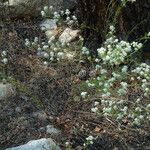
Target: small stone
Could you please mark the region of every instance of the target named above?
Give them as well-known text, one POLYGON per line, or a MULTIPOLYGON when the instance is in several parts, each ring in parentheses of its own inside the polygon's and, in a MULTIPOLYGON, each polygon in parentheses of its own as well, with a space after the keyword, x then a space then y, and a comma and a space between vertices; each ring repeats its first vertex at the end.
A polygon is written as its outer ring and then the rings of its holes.
POLYGON ((87 75, 87 71, 85 69, 81 69, 79 73, 78 74, 79 79, 83 80, 84 79, 85 79, 87 75))
POLYGON ((61 131, 53 127, 55 126, 51 125, 47 125, 46 128, 46 132, 47 134, 56 135, 60 135, 61 131))
POLYGON ((21 111, 21 108, 20 107, 16 107, 15 111, 18 113, 22 112, 21 111))
POLYGON ((44 132, 46 130, 45 127, 41 127, 39 130, 42 132, 44 132))
POLYGON ((52 30, 57 29, 56 21, 52 19, 47 19, 43 21, 42 21, 40 25, 41 28, 46 31, 48 30, 52 30))
POLYGON ((43 121, 47 119, 48 118, 47 114, 43 111, 37 111, 39 112, 34 112, 33 115, 34 117, 38 118, 38 119, 43 121))
POLYGON ((69 28, 66 28, 61 35, 60 34, 59 41, 62 43, 68 43, 76 39, 79 35, 80 30, 73 30, 69 28))
POLYGON ((3 99, 10 97, 14 95, 15 95, 15 90, 12 84, 8 83, 4 84, 5 83, 0 83, 0 100, 3 99))
POLYGON ((52 116, 47 117, 51 120, 54 120, 54 117, 52 116))

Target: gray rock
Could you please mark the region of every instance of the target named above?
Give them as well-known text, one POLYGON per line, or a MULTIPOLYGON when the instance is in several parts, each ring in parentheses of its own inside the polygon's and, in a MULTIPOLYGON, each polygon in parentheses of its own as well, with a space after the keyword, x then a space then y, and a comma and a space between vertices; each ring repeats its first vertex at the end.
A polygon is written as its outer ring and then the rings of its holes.
POLYGON ((61 134, 61 131, 53 127, 55 126, 51 125, 48 125, 47 124, 46 129, 47 134, 52 134, 50 135, 56 136, 61 134))
POLYGON ((81 80, 86 78, 87 74, 87 71, 85 69, 81 69, 79 73, 78 74, 79 79, 81 79, 81 80))
POLYGON ((47 114, 43 111, 39 111, 37 112, 33 112, 33 117, 37 118, 42 121, 46 120, 48 118, 47 114))
POLYGON ((52 19, 47 19, 43 21, 42 21, 40 25, 41 29, 46 31, 49 30, 53 30, 54 29, 55 30, 57 28, 56 21, 52 19))
POLYGON ((29 141, 28 143, 20 146, 11 148, 7 148, 6 150, 61 150, 61 148, 57 145, 56 144, 51 138, 45 139, 47 138, 41 138, 43 139, 29 141))
POLYGON ((38 129, 42 132, 45 132, 46 128, 44 127, 42 127, 38 129))
POLYGON ((15 90, 12 84, 8 83, 3 84, 5 83, 0 83, 0 100, 3 99, 5 99, 14 95, 15 95, 15 90))

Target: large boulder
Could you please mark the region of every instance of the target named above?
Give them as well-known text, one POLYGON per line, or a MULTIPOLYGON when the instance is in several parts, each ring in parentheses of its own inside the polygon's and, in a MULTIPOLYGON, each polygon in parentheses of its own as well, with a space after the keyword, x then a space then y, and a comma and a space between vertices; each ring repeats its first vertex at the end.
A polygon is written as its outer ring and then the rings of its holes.
POLYGON ((57 145, 56 144, 51 138, 45 139, 47 138, 41 138, 43 139, 29 141, 28 143, 20 146, 11 148, 7 148, 6 150, 61 150, 59 146, 57 145))
MULTIPOLYGON (((75 4, 76 4, 75 0, 8 0, 8 3, 7 1, 2 5, 5 7, 1 8, 0 7, 1 11, 3 9, 5 12, 4 14, 6 14, 10 16, 11 17, 15 17, 13 18, 20 17, 24 17, 28 16, 32 17, 36 17, 40 15, 40 11, 42 10, 44 6, 48 5, 51 6, 51 4, 54 8, 54 11, 58 11, 62 9, 70 9, 74 8, 75 4), (8 8, 8 13, 6 13, 7 8, 8 8)), ((3 13, 3 11, 0 12, 1 13, 3 13)))

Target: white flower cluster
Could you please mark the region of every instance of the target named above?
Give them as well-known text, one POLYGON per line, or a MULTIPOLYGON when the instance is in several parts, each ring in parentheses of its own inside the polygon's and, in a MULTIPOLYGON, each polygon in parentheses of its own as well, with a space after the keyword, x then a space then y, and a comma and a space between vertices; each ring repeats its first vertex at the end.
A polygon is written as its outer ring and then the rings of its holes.
MULTIPOLYGON (((59 37, 57 36, 51 36, 48 41, 49 42, 43 42, 39 44, 37 43, 39 42, 38 38, 34 39, 34 42, 30 42, 27 38, 25 41, 25 45, 28 47, 35 47, 33 48, 37 50, 37 55, 43 60, 44 64, 44 65, 48 65, 51 62, 57 62, 63 60, 73 60, 76 55, 76 49, 78 49, 78 46, 81 46, 81 42, 80 44, 81 39, 78 40, 78 41, 70 43, 72 44, 71 46, 69 42, 63 42, 66 40, 60 40, 61 36, 63 37, 63 36, 67 39, 71 37, 72 35, 69 36, 64 34, 62 34, 66 32, 63 32, 59 37)), ((77 22, 77 17, 71 13, 72 12, 68 9, 67 8, 64 12, 63 10, 59 12, 55 11, 54 12, 53 6, 47 7, 49 6, 45 6, 43 10, 41 12, 42 16, 48 18, 53 19, 61 31, 62 28, 63 30, 65 26, 66 27, 72 28, 77 27, 78 21, 77 22)), ((59 32, 58 33, 59 35, 59 32)))
POLYGON ((47 7, 49 6, 45 6, 43 10, 41 12, 42 17, 49 17, 54 19, 58 24, 62 25, 62 23, 68 25, 69 27, 72 26, 78 25, 78 21, 76 16, 75 15, 71 15, 71 13, 69 9, 66 9, 64 12, 63 10, 59 12, 55 11, 54 13, 53 10, 53 6, 47 7), (63 19, 64 17, 65 19, 65 20, 63 19))
POLYGON ((114 93, 119 95, 117 96, 125 96, 128 92, 130 88, 131 87, 140 89, 144 92, 144 96, 147 97, 150 95, 150 66, 144 63, 143 63, 139 66, 141 67, 136 67, 136 69, 130 70, 127 65, 123 66, 120 66, 115 72, 115 70, 111 72, 105 68, 97 64, 95 68, 95 70, 99 72, 99 76, 92 78, 91 79, 86 81, 87 86, 94 89, 95 88, 100 92, 102 92, 102 97, 109 97, 114 95, 114 93))
POLYGON ((90 53, 88 48, 84 47, 82 47, 82 54, 85 55, 89 55, 89 53, 90 53))
POLYGON ((94 107, 90 108, 92 113, 96 113, 100 112, 100 108, 101 108, 102 112, 104 116, 109 116, 115 119, 123 121, 123 120, 128 119, 129 123, 132 125, 141 125, 145 118, 146 119, 150 121, 150 105, 149 101, 144 103, 143 104, 142 98, 143 100, 150 95, 150 66, 145 63, 141 63, 139 66, 132 70, 127 65, 121 66, 116 70, 113 68, 115 70, 110 71, 109 69, 107 70, 106 66, 99 65, 99 71, 100 75, 97 77, 95 77, 86 81, 88 88, 91 88, 96 89, 95 93, 100 93, 100 91, 102 95, 101 105, 102 107, 97 107, 99 106, 99 102, 94 103, 94 107), (130 95, 130 90, 133 89, 138 89, 143 92, 144 95, 141 94, 139 98, 135 99, 132 99, 132 102, 128 101, 128 95, 130 95))
POLYGON ((86 98, 87 92, 81 92, 81 96, 82 98, 86 98))
POLYGON ((131 124, 134 125, 139 125, 137 126, 141 125, 141 123, 145 120, 143 119, 148 119, 150 122, 150 111, 149 113, 150 108, 150 104, 147 105, 145 110, 142 106, 141 108, 139 104, 139 101, 137 105, 135 104, 132 106, 130 103, 130 106, 126 100, 122 100, 114 98, 114 99, 112 98, 110 99, 102 99, 101 101, 103 114, 107 117, 108 116, 112 117, 118 120, 123 120, 128 118, 131 124), (132 109, 130 108, 132 107, 132 109))
POLYGON ((29 39, 25 39, 25 46, 30 47, 38 45, 38 41, 39 41, 38 37, 35 37, 32 43, 29 39))
POLYGON ((90 137, 89 135, 86 139, 86 142, 82 145, 85 147, 94 143, 93 141, 95 138, 94 137, 90 135, 90 137))
POLYGON ((99 56, 103 61, 106 65, 106 63, 110 65, 118 65, 124 62, 125 62, 126 59, 129 53, 132 53, 134 51, 140 50, 142 46, 142 44, 137 42, 130 43, 126 41, 119 41, 119 39, 115 36, 113 35, 115 30, 113 26, 110 26, 110 29, 109 33, 110 35, 106 40, 103 47, 102 47, 98 49, 97 49, 99 56))
POLYGON ((38 37, 35 37, 33 42, 29 41, 29 39, 25 39, 25 44, 28 48, 32 48, 36 50, 37 51, 37 55, 41 58, 42 58, 43 62, 43 64, 47 66, 49 63, 50 62, 55 62, 63 60, 73 60, 73 59, 75 55, 76 54, 72 52, 68 52, 67 48, 68 50, 70 46, 71 45, 67 44, 65 45, 59 42, 60 41, 53 36, 49 39, 48 43, 44 42, 43 41, 40 45, 39 42, 39 41, 38 37))
POLYGON ((43 10, 41 12, 42 17, 46 17, 51 14, 52 10, 53 10, 53 6, 49 6, 48 8, 48 6, 44 6, 43 10))
POLYGON ((94 106, 95 107, 91 108, 91 112, 95 113, 98 112, 98 107, 97 107, 99 104, 99 102, 97 101, 94 102, 94 106))
POLYGON ((7 66, 8 62, 7 54, 8 56, 7 51, 2 51, 1 54, 2 60, 2 64, 3 62, 5 66, 6 64, 7 66))
POLYGON ((150 92, 150 66, 145 63, 141 63, 140 66, 136 67, 133 71, 132 69, 132 73, 136 74, 137 78, 141 84, 141 88, 144 92, 144 96, 149 96, 150 92))
POLYGON ((121 87, 117 92, 120 96, 126 94, 128 89, 128 84, 125 82, 121 82, 120 85, 121 83, 121 87))
POLYGON ((72 26, 74 24, 78 24, 77 18, 74 14, 73 16, 69 15, 72 13, 67 9, 66 9, 65 13, 67 16, 65 22, 68 24, 66 25, 72 26))

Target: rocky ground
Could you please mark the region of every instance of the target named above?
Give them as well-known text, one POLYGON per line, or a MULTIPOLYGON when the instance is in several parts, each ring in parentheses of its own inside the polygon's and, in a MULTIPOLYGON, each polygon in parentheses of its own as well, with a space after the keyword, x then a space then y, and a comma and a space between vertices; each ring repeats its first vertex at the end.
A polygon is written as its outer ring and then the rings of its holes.
MULTIPOLYGON (((90 113, 89 113, 93 102, 82 101, 78 102, 78 96, 76 101, 72 101, 73 94, 71 88, 72 74, 69 73, 74 69, 75 69, 74 64, 66 66, 62 64, 50 66, 47 70, 43 67, 39 69, 40 65, 34 51, 30 56, 24 46, 24 39, 27 38, 32 39, 37 36, 40 37, 41 41, 46 39, 45 35, 38 26, 41 21, 40 17, 36 19, 27 18, 22 20, 22 19, 11 20, 11 25, 9 21, 3 22, 4 27, 0 29, 3 33, 1 37, 1 42, 0 49, 11 49, 10 54, 11 62, 9 66, 10 73, 15 79, 11 79, 12 86, 7 87, 8 93, 6 97, 0 98, 0 150, 24 144, 32 140, 36 140, 46 138, 46 139, 51 138, 61 149, 65 149, 65 142, 69 142, 73 150, 82 150, 85 139, 91 133, 98 137, 94 141, 93 145, 88 146, 88 150, 141 150, 150 150, 150 130, 149 126, 145 127, 143 126, 134 129, 126 127, 126 122, 118 127, 114 121, 110 119, 107 120, 102 117, 98 117, 90 113), (35 72, 39 72, 38 76, 35 72), (15 82, 17 78, 18 82, 15 82)), ((3 86, 4 85, 0 84, 0 91, 3 86)), ((77 79, 75 82, 79 82, 77 79)))

